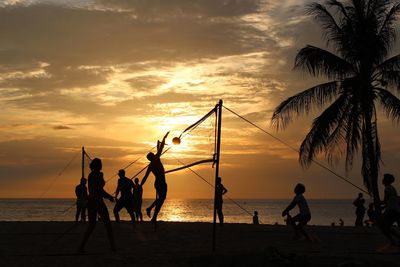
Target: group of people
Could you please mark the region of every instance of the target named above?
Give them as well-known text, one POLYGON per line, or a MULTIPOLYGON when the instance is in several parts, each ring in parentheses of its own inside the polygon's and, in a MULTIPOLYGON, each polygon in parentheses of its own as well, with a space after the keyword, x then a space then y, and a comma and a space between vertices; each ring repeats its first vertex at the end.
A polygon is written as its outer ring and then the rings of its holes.
MULTIPOLYGON (((392 174, 387 173, 383 175, 382 183, 384 186, 384 199, 378 205, 378 209, 375 209, 375 203, 370 203, 367 213, 369 220, 365 221, 369 225, 377 225, 389 240, 391 245, 396 246, 400 246, 400 232, 392 227, 396 222, 399 227, 400 225, 400 199, 394 186, 393 185, 395 178, 392 174)), ((306 200, 303 195, 305 192, 305 186, 302 184, 297 184, 294 189, 295 197, 285 210, 282 212, 282 216, 287 216, 286 220, 287 224, 292 226, 295 232, 294 239, 298 239, 302 236, 308 240, 312 240, 309 235, 305 230, 304 227, 311 219, 311 213, 306 200), (298 205, 299 210, 299 214, 293 217, 288 212, 298 205)), ((361 192, 353 203, 356 207, 356 217, 355 226, 362 226, 365 213, 365 200, 361 192)), ((343 225, 343 221, 341 219, 341 225, 343 225)))
POLYGON ((365 200, 362 193, 359 193, 357 198, 353 201, 353 204, 356 208, 355 214, 356 214, 355 226, 363 226, 364 224, 367 226, 372 226, 376 224, 377 215, 376 214, 374 203, 369 203, 368 208, 369 209, 366 209, 365 204, 365 200), (369 219, 364 220, 365 214, 367 214, 368 218, 369 219))
MULTIPOLYGON (((143 186, 151 172, 155 177, 156 200, 146 209, 146 213, 150 218, 153 208, 154 212, 151 221, 156 225, 158 215, 167 195, 167 186, 164 167, 160 159, 165 144, 165 140, 169 133, 167 133, 162 140, 157 142, 157 150, 156 154, 151 152, 147 154, 147 158, 150 162, 141 183, 139 183, 139 179, 135 177, 135 182, 125 176, 125 170, 118 171, 119 178, 115 197, 107 193, 104 189, 105 182, 103 177, 101 160, 97 158, 93 159, 90 165, 91 172, 88 177, 88 192, 86 185, 86 179, 82 178, 80 183, 76 188, 77 203, 76 222, 81 216, 81 221, 86 222, 85 210, 87 206, 89 224, 79 247, 79 251, 83 251, 85 244, 95 227, 98 216, 104 222, 112 250, 115 250, 115 244, 108 211, 103 199, 106 198, 113 202, 117 200, 113 211, 116 222, 119 222, 119 212, 123 207, 127 210, 131 217, 132 222, 143 220, 141 209, 142 200, 143 186)), ((380 217, 374 210, 374 204, 370 204, 368 212, 369 222, 378 224, 383 232, 393 245, 400 245, 400 235, 397 231, 393 230, 392 225, 396 222, 400 222, 400 209, 399 198, 395 189, 392 185, 395 179, 393 175, 385 173, 382 182, 385 187, 385 195, 380 207, 384 209, 384 213, 380 217)), ((286 223, 292 226, 295 234, 293 239, 298 239, 302 237, 311 240, 310 235, 306 232, 304 228, 311 219, 311 212, 304 196, 306 189, 304 185, 299 183, 295 186, 294 191, 295 195, 292 201, 282 213, 282 217, 286 217, 286 223), (297 206, 300 212, 293 217, 288 213, 297 206)), ((215 197, 215 210, 221 225, 224 223, 224 216, 222 211, 223 195, 227 193, 227 189, 223 186, 221 178, 219 176, 216 180, 215 197)), ((356 226, 363 225, 363 218, 365 214, 365 201, 361 192, 353 204, 356 206, 356 226)), ((253 217, 253 224, 259 224, 258 213, 256 210, 253 217)))
MULTIPOLYGON (((116 222, 119 223, 120 221, 119 213, 123 207, 125 208, 130 216, 132 222, 139 221, 143 221, 142 211, 141 213, 142 199, 143 191, 142 187, 139 183, 139 179, 135 178, 134 182, 130 179, 125 176, 125 170, 121 169, 118 173, 119 178, 115 195, 113 201, 116 200, 116 203, 113 210, 114 217, 116 222)), ((89 198, 88 191, 86 184, 87 183, 86 179, 82 177, 79 185, 77 185, 75 189, 75 193, 77 198, 76 205, 76 209, 75 222, 86 222, 86 212, 89 198)))
POLYGON ((102 220, 105 225, 112 250, 116 251, 115 243, 108 211, 103 199, 107 199, 112 202, 117 201, 113 210, 116 222, 119 222, 119 212, 123 207, 127 210, 131 217, 132 222, 143 220, 141 211, 142 197, 143 192, 142 188, 150 173, 153 173, 155 177, 155 187, 157 196, 154 202, 146 209, 146 213, 150 216, 154 207, 154 213, 151 221, 156 224, 158 214, 166 198, 167 192, 167 185, 165 179, 165 171, 160 159, 165 144, 165 140, 168 135, 168 132, 162 140, 157 142, 157 153, 148 153, 147 158, 150 162, 145 175, 140 184, 137 177, 134 184, 131 179, 125 177, 125 170, 118 171, 119 178, 115 197, 108 193, 104 189, 105 183, 104 176, 102 172, 102 161, 98 158, 93 159, 90 164, 91 171, 88 176, 88 187, 86 187, 86 179, 82 178, 80 184, 76 187, 77 205, 76 222, 81 216, 81 221, 86 221, 85 209, 87 208, 89 225, 83 237, 78 249, 79 252, 83 252, 87 241, 95 227, 98 217, 102 220), (121 195, 118 199, 119 193, 121 195))

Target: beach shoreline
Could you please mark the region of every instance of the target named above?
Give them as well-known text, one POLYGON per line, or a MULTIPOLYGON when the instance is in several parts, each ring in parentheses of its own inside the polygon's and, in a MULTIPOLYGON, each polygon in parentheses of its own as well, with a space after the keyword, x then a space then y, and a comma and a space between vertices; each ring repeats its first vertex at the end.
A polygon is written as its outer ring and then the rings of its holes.
POLYGON ((314 243, 304 240, 291 240, 292 232, 290 228, 284 225, 225 224, 222 228, 217 224, 216 239, 216 251, 212 252, 212 231, 213 227, 212 223, 159 222, 157 232, 150 222, 137 223, 134 228, 130 222, 112 223, 117 246, 117 252, 111 252, 103 224, 99 221, 86 247, 85 255, 76 253, 77 246, 87 225, 73 222, 1 222, 0 223, 0 266, 76 266, 80 265, 89 266, 217 266, 358 266, 400 266, 400 250, 380 250, 387 242, 377 228, 355 227, 308 226, 307 229, 314 239, 314 243))

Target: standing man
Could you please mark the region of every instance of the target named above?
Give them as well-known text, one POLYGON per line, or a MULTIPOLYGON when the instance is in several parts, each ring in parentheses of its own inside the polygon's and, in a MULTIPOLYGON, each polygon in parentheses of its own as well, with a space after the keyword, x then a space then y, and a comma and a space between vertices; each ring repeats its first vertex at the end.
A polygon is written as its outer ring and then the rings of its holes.
POLYGON ((135 177, 134 182, 133 193, 134 213, 137 221, 143 221, 143 218, 141 210, 142 204, 142 199, 143 191, 142 187, 139 183, 139 179, 135 177))
POLYGON ((216 180, 216 202, 215 200, 216 205, 215 205, 219 221, 221 226, 223 225, 224 221, 224 216, 222 210, 223 199, 223 195, 227 193, 228 192, 226 188, 223 186, 221 177, 218 177, 216 180))
POLYGON ((78 222, 79 220, 79 216, 81 217, 80 221, 82 222, 86 222, 86 213, 88 197, 88 193, 86 185, 86 180, 83 176, 80 180, 80 184, 76 186, 75 191, 75 192, 77 198, 76 205, 77 209, 76 212, 75 221, 78 222))
POLYGON ((355 226, 363 226, 364 217, 366 209, 364 205, 365 204, 365 200, 362 193, 359 193, 357 198, 354 200, 353 204, 356 208, 356 215, 355 226))
POLYGON ((132 192, 134 185, 131 179, 125 177, 125 170, 121 169, 118 173, 119 178, 118 181, 115 198, 117 199, 113 212, 115 217, 116 222, 119 223, 120 221, 119 215, 119 211, 123 208, 125 208, 129 214, 132 222, 136 222, 135 221, 133 206, 133 192, 132 192), (121 197, 118 199, 119 192, 121 192, 121 197))
POLYGON ((157 196, 155 200, 151 205, 151 206, 146 209, 146 213, 150 218, 151 214, 151 210, 155 207, 155 210, 151 221, 156 224, 158 214, 166 198, 167 192, 167 185, 165 177, 165 171, 162 163, 160 159, 163 149, 165 145, 165 140, 169 133, 168 131, 161 141, 157 141, 157 153, 155 154, 151 152, 147 154, 147 158, 150 162, 150 163, 140 185, 143 186, 145 183, 151 171, 155 177, 155 181, 154 186, 156 190, 157 196))

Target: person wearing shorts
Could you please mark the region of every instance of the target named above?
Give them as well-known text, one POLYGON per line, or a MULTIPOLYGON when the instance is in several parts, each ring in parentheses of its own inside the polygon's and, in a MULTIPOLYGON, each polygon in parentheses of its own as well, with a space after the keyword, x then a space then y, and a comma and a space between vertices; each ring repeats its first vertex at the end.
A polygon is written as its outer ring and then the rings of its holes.
POLYGON ((282 217, 287 216, 287 224, 292 226, 295 230, 295 234, 294 239, 299 239, 301 233, 307 240, 311 240, 304 228, 311 219, 311 213, 306 200, 303 195, 305 192, 305 185, 298 183, 294 190, 295 196, 294 198, 287 208, 282 212, 282 217), (293 217, 289 216, 289 211, 293 209, 295 206, 299 206, 299 213, 293 217))
POLYGON ((133 189, 134 185, 131 179, 125 177, 125 170, 121 169, 118 173, 119 177, 116 192, 115 198, 117 199, 113 212, 115 217, 116 222, 119 223, 120 221, 119 213, 123 207, 124 208, 125 208, 129 214, 132 222, 135 222, 133 197, 133 189), (121 192, 121 196, 118 200, 118 196, 121 192))

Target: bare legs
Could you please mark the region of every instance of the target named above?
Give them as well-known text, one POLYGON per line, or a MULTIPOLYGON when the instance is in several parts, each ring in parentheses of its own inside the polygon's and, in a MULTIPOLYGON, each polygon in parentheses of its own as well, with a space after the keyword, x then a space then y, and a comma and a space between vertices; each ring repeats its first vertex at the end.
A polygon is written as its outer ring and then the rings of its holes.
POLYGON ((168 185, 164 184, 160 186, 156 186, 157 196, 156 200, 146 209, 147 216, 148 215, 150 218, 151 210, 155 207, 154 213, 152 218, 151 221, 155 223, 157 221, 157 217, 160 210, 166 198, 167 194, 167 186, 168 185))
POLYGON ((84 252, 84 248, 86 243, 88 239, 92 233, 96 225, 97 213, 100 217, 104 224, 106 228, 108 238, 110 243, 111 249, 112 251, 116 251, 114 238, 108 211, 106 206, 105 206, 104 202, 99 202, 101 203, 92 203, 89 207, 89 223, 88 227, 85 232, 79 247, 78 250, 80 253, 84 252))
POLYGON ((222 204, 221 207, 218 207, 216 208, 219 221, 221 226, 223 225, 224 221, 224 216, 222 210, 222 204))

